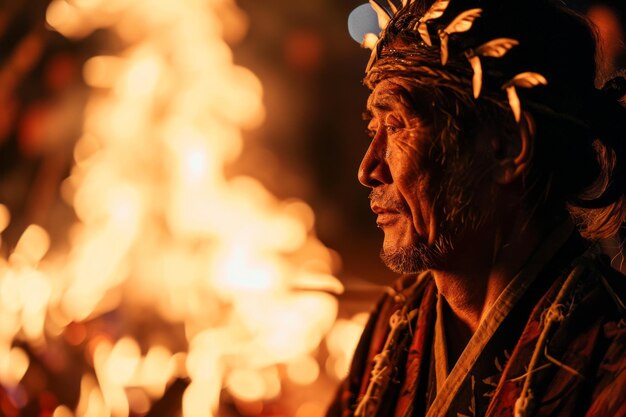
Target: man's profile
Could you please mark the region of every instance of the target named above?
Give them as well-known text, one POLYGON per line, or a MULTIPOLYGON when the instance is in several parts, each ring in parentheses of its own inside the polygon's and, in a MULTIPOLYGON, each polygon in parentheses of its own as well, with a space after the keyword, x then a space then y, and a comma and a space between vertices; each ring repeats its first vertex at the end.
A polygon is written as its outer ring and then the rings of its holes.
POLYGON ((372 2, 383 32, 366 36, 363 43, 373 49, 364 82, 371 90, 366 113, 371 140, 359 170, 359 181, 371 190, 371 207, 384 234, 381 257, 390 270, 404 274, 376 306, 357 349, 350 372, 327 416, 358 417, 409 416, 626 416, 626 280, 599 248, 598 240, 618 237, 626 216, 626 110, 622 107, 626 82, 620 75, 595 89, 595 39, 587 21, 558 2, 546 0, 505 1, 493 0, 404 0, 400 3, 372 2))

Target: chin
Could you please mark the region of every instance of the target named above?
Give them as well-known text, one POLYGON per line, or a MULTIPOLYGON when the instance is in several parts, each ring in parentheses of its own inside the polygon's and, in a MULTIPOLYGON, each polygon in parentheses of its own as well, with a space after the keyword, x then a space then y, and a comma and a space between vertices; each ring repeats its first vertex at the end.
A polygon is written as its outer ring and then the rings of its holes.
POLYGON ((443 266, 444 260, 453 249, 453 245, 451 239, 441 236, 431 245, 420 242, 402 246, 385 245, 381 251, 380 256, 385 265, 394 272, 399 273, 414 273, 430 269, 438 269, 443 266))

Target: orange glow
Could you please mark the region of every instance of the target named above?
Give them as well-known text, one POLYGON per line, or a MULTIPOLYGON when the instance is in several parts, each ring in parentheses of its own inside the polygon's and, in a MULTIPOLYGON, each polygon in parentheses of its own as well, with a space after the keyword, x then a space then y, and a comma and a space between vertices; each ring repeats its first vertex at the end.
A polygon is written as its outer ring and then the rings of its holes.
MULTIPOLYGON (((281 364, 286 364, 288 377, 297 384, 312 384, 321 372, 313 354, 335 322, 337 311, 336 295, 344 290, 335 276, 339 258, 315 237, 313 211, 303 200, 278 200, 255 178, 245 176, 225 177, 225 167, 235 162, 245 146, 243 130, 259 126, 265 118, 262 84, 250 70, 234 64, 232 54, 224 39, 240 39, 248 23, 232 1, 209 1, 52 0, 46 13, 47 24, 67 38, 78 39, 100 28, 121 39, 123 45, 117 55, 97 55, 87 61, 82 71, 86 84, 92 88, 85 109, 83 128, 74 150, 74 165, 60 192, 73 207, 78 221, 70 227, 68 251, 57 250, 46 230, 34 224, 27 227, 8 259, 0 259, 0 382, 11 387, 19 383, 30 364, 25 351, 12 347, 15 340, 39 346, 59 340, 77 349, 84 348, 86 361, 94 367, 82 377, 79 402, 75 410, 57 406, 53 417, 126 416, 145 413, 163 396, 173 378, 190 378, 182 401, 183 417, 215 416, 222 390, 227 389, 237 404, 251 412, 281 394, 281 364), (125 336, 90 325, 103 315, 117 309, 125 336), (147 322, 156 330, 148 336, 138 330, 147 322)), ((328 341, 330 353, 344 358, 352 340, 328 341)), ((11 218, 5 206, 0 206, 0 232, 6 228, 11 218)), ((350 333, 356 331, 354 325, 344 324, 350 333)))
POLYGON ((167 348, 157 345, 153 345, 143 359, 137 373, 137 378, 133 385, 145 387, 145 391, 148 396, 152 398, 159 398, 163 395, 167 383, 175 374, 175 364, 172 360, 172 354, 167 348))
POLYGON ((326 345, 330 354, 326 365, 326 369, 328 373, 338 379, 342 379, 346 377, 348 373, 350 363, 356 346, 367 321, 368 317, 368 313, 359 313, 349 320, 341 319, 337 320, 326 339, 326 345))
POLYGON ((10 222, 10 214, 8 208, 4 205, 0 204, 0 232, 4 231, 9 224, 10 222))
POLYGON ((85 64, 83 70, 83 76, 85 81, 89 86, 97 88, 112 88, 122 68, 123 59, 113 56, 96 56, 88 60, 85 64))
POLYGON ((129 384, 139 365, 141 354, 136 341, 130 338, 121 338, 115 345, 111 351, 105 365, 106 379, 116 384, 124 386, 129 384))
POLYGON ((41 260, 48 250, 49 249, 50 241, 48 234, 42 227, 35 225, 30 225, 25 230, 17 244, 12 255, 12 259, 19 259, 29 263, 34 264, 41 260))
POLYGON ((186 417, 214 417, 219 396, 220 384, 218 381, 212 381, 202 382, 194 381, 187 388, 183 396, 183 402, 182 406, 183 410, 183 415, 186 417))
POLYGON ((29 359, 26 353, 20 348, 15 347, 7 351, 0 352, 0 381, 4 386, 15 387, 19 383, 29 366, 29 359))
POLYGON ((71 410, 67 407, 63 405, 61 405, 57 407, 52 415, 52 417, 74 417, 74 415, 71 410))
POLYGON ((142 390, 138 389, 126 390, 128 398, 130 411, 133 413, 142 415, 150 411, 151 403, 150 399, 146 393, 142 390))
POLYGON ((303 356, 290 362, 287 366, 287 374, 290 380, 295 383, 301 385, 309 385, 316 381, 320 373, 320 368, 318 362, 310 356, 303 356))
POLYGON ((72 37, 83 34, 84 30, 81 25, 79 12, 76 8, 64 0, 53 0, 50 4, 47 10, 46 17, 47 23, 65 36, 72 37))
POLYGON ((239 369, 229 374, 226 384, 230 393, 241 400, 250 402, 261 399, 265 397, 266 389, 265 380, 259 372, 248 369, 239 369))
POLYGON ((294 417, 324 417, 326 410, 326 405, 318 402, 306 402, 298 408, 294 417))

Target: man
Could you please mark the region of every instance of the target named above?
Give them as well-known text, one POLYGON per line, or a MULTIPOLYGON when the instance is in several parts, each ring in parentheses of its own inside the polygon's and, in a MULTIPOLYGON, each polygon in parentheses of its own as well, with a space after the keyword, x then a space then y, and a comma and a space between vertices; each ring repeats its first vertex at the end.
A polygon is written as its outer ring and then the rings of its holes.
POLYGON ((601 91, 595 90, 595 42, 586 21, 557 3, 546 0, 505 1, 414 0, 401 3, 372 3, 383 32, 364 36, 364 44, 373 48, 364 83, 373 90, 366 105, 371 142, 359 170, 359 181, 371 189, 371 206, 384 233, 381 257, 390 269, 405 274, 377 305, 356 352, 351 371, 327 415, 360 417, 389 416, 626 416, 626 278, 616 271, 594 241, 616 236, 626 217, 626 113, 618 102, 626 93, 626 79, 615 78, 601 91))

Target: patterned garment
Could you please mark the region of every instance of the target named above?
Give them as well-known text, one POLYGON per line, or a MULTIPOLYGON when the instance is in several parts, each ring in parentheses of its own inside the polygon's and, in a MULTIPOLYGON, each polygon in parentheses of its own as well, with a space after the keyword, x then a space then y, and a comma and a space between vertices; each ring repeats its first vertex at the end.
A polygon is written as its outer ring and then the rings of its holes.
POLYGON ((393 289, 379 301, 359 343, 348 378, 344 381, 326 417, 444 417, 507 416, 516 417, 545 416, 626 417, 626 277, 609 267, 609 259, 577 234, 562 228, 547 239, 503 292, 477 330, 452 369, 447 372, 444 338, 437 317, 438 293, 430 273, 402 277, 393 289))

